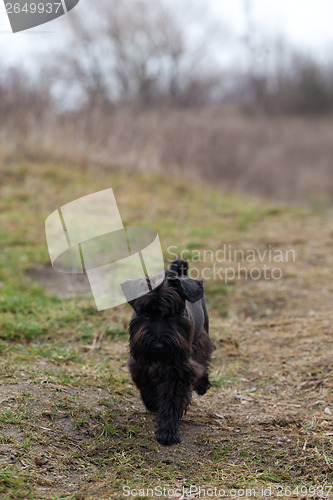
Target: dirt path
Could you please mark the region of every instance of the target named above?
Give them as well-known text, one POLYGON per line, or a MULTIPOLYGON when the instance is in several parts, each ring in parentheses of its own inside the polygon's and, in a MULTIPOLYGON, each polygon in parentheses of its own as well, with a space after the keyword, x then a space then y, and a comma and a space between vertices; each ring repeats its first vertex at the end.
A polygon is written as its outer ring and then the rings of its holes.
MULTIPOLYGON (((22 356, 7 363, 2 375, 8 377, 8 384, 0 387, 1 421, 0 462, 3 467, 12 465, 33 485, 30 494, 25 484, 13 482, 13 498, 91 498, 123 498, 122 489, 125 484, 150 485, 166 484, 181 488, 203 485, 230 489, 254 488, 257 498, 263 498, 262 486, 272 487, 270 498, 305 498, 313 486, 312 498, 320 498, 323 492, 328 494, 332 483, 333 447, 333 334, 331 305, 333 297, 333 224, 329 218, 304 217, 290 221, 289 225, 274 224, 266 220, 254 224, 250 238, 242 240, 243 248, 265 247, 268 243, 279 248, 293 248, 296 255, 295 261, 280 263, 283 275, 280 281, 242 279, 234 283, 232 291, 220 299, 228 302, 229 317, 222 317, 215 306, 211 308, 211 332, 216 344, 211 370, 213 382, 213 389, 202 398, 196 397, 181 426, 182 444, 168 448, 161 446, 153 440, 154 417, 146 412, 128 377, 126 365, 128 350, 126 337, 104 338, 99 350, 88 352, 85 363, 91 367, 90 371, 83 365, 66 364, 63 371, 61 359, 47 361, 38 355, 33 366, 22 356), (113 371, 105 383, 105 359, 109 359, 113 371)), ((182 499, 199 498, 199 493, 187 490, 182 499)), ((82 352, 82 339, 71 343, 82 352)), ((200 498, 220 498, 210 494, 200 498)), ((0 486, 6 480, 0 474, 0 486)))

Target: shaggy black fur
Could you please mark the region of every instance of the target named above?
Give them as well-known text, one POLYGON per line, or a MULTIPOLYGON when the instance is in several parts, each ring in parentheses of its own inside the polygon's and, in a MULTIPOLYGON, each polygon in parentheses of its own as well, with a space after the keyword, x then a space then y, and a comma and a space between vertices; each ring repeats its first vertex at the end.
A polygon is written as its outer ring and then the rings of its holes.
POLYGON ((140 391, 142 399, 147 409, 157 413, 155 437, 162 445, 171 445, 180 441, 179 432, 180 419, 189 406, 193 389, 202 396, 210 387, 207 369, 214 346, 208 334, 209 324, 203 293, 203 282, 187 277, 188 265, 186 261, 176 260, 171 265, 163 281, 158 287, 136 299, 129 302, 134 310, 129 326, 130 340, 130 353, 129 368, 133 380, 140 391))

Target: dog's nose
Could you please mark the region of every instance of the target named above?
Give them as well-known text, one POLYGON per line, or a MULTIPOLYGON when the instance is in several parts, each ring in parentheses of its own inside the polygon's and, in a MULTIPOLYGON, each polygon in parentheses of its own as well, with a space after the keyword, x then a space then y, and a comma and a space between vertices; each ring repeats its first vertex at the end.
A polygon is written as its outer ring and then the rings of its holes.
POLYGON ((155 345, 154 347, 155 351, 160 351, 164 350, 164 345, 160 342, 156 344, 155 345))

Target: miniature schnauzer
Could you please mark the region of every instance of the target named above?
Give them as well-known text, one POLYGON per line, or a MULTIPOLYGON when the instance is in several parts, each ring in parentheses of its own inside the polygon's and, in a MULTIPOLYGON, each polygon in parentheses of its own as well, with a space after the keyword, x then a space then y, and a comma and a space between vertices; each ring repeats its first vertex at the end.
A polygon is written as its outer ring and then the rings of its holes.
MULTIPOLYGON (((209 389, 210 385, 207 370, 214 346, 209 336, 209 321, 204 298, 203 283, 188 276, 188 262, 183 260, 176 260, 170 265, 161 284, 154 289, 134 300, 128 301, 134 310, 129 326, 130 350, 129 368, 133 380, 140 391, 141 397, 147 409, 157 413, 155 437, 162 445, 171 445, 180 442, 179 427, 181 418, 190 404, 193 389, 201 396, 209 389)), ((126 296, 126 282, 123 283, 123 289, 126 296)))

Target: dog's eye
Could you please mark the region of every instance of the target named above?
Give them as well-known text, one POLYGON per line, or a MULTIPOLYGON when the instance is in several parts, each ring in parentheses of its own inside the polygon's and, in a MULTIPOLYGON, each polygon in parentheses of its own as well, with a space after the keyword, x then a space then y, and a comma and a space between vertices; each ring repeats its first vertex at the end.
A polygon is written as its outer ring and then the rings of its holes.
POLYGON ((150 319, 151 317, 149 313, 145 312, 141 312, 140 315, 142 318, 146 319, 150 319))

